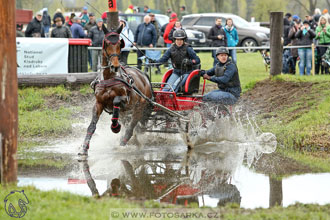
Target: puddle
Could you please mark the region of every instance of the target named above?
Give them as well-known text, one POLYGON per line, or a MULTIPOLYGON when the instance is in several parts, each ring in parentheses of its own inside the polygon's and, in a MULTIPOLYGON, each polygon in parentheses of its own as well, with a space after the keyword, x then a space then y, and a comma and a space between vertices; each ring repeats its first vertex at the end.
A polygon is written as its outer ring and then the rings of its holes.
MULTIPOLYGON (((256 173, 245 167, 241 167, 231 182, 235 187, 241 198, 240 207, 253 209, 259 207, 266 208, 270 207, 270 200, 271 190, 275 190, 279 194, 276 190, 281 189, 282 191, 282 200, 277 201, 278 204, 282 204, 286 207, 297 202, 308 204, 313 203, 322 205, 330 203, 330 173, 313 174, 295 175, 281 180, 282 187, 270 188, 270 178, 265 175, 256 173)), ((60 178, 40 177, 34 177, 34 178, 19 176, 19 181, 18 186, 34 185, 37 188, 41 190, 53 190, 66 191, 77 194, 87 196, 91 196, 92 194, 90 189, 87 184, 80 180, 80 183, 69 180, 70 176, 64 176, 60 178)), ((219 195, 213 194, 215 195, 198 195, 193 201, 198 202, 199 206, 204 206, 215 207, 218 205, 220 198, 224 199, 225 193, 223 193, 224 196, 220 195, 221 191, 219 189, 219 195)), ((110 180, 104 179, 95 179, 96 187, 101 194, 106 190, 110 180)))
POLYGON ((256 125, 247 115, 241 116, 237 114, 230 120, 224 118, 209 125, 207 129, 202 129, 190 139, 193 143, 194 149, 188 152, 182 135, 150 134, 137 135, 136 139, 140 145, 130 144, 124 147, 119 147, 120 136, 110 132, 109 123, 111 121, 108 115, 103 114, 97 126, 97 130, 91 141, 88 160, 78 162, 76 155, 85 133, 80 131, 87 128, 88 123, 78 124, 80 134, 53 143, 47 146, 42 146, 35 151, 41 152, 67 154, 71 155, 73 162, 72 169, 64 175, 57 177, 30 173, 18 177, 19 186, 33 185, 42 190, 53 190, 68 191, 76 194, 88 196, 97 194, 101 195, 108 189, 111 195, 128 198, 140 198, 177 204, 197 203, 201 206, 220 206, 230 202, 238 203, 243 208, 267 208, 276 204, 287 206, 296 202, 324 204, 330 203, 330 173, 297 175, 279 179, 273 179, 263 174, 252 171, 249 167, 265 153, 273 153, 276 148, 276 137, 269 133, 261 133, 256 125))

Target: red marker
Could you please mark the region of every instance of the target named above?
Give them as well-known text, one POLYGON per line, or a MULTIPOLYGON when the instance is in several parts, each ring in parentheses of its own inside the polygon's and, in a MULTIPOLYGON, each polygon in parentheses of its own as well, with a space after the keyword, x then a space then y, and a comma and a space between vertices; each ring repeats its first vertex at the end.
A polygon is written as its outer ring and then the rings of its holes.
POLYGON ((116 12, 117 11, 117 7, 116 0, 108 0, 108 4, 109 12, 116 12))

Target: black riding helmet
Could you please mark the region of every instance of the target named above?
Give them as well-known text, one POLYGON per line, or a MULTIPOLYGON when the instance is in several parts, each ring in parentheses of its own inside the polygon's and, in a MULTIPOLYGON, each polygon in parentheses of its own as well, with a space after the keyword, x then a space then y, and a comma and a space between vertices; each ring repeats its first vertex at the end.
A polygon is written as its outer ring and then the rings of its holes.
POLYGON ((225 54, 229 55, 229 52, 227 48, 223 47, 219 47, 216 51, 216 56, 218 56, 220 54, 225 54))
POLYGON ((187 37, 187 36, 184 30, 180 29, 176 30, 175 30, 173 34, 173 38, 176 39, 181 39, 185 40, 187 37))

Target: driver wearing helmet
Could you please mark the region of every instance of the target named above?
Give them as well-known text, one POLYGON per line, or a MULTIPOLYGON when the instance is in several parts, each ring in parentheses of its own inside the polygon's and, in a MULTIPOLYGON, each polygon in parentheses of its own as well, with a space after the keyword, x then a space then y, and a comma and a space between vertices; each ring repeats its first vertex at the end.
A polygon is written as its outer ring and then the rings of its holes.
POLYGON ((218 90, 214 90, 210 92, 203 96, 203 101, 207 101, 229 105, 235 104, 240 97, 241 89, 238 71, 236 64, 232 60, 228 58, 229 52, 227 48, 223 47, 219 47, 216 51, 216 55, 218 62, 214 67, 206 71, 201 69, 201 76, 205 79, 209 80, 218 84, 218 90))
POLYGON ((160 59, 153 61, 159 63, 163 63, 167 62, 167 60, 171 59, 174 68, 173 72, 169 78, 166 85, 164 86, 163 91, 171 91, 170 85, 173 88, 174 92, 178 92, 181 86, 183 86, 188 76, 193 69, 194 66, 200 64, 200 58, 196 54, 192 47, 191 47, 184 41, 187 37, 185 31, 181 29, 174 31, 173 36, 174 42, 168 50, 164 54, 160 59))

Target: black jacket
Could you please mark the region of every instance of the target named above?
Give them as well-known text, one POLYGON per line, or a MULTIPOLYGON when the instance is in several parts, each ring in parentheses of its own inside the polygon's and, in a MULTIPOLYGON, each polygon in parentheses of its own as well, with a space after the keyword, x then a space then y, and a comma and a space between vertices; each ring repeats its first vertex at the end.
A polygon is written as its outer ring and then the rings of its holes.
POLYGON ((138 45, 144 46, 148 46, 151 44, 154 46, 156 46, 157 41, 157 33, 154 25, 150 23, 146 24, 147 23, 143 23, 139 24, 135 33, 134 40, 138 45))
POLYGON ((51 32, 51 37, 54 38, 72 38, 71 30, 66 26, 64 25, 60 26, 62 27, 57 27, 53 28, 53 30, 51 32))
POLYGON ((104 37, 104 33, 101 27, 101 31, 97 26, 95 26, 91 28, 88 34, 88 39, 89 37, 92 41, 92 46, 94 47, 98 47, 102 46, 103 41, 104 37))
POLYGON ((227 39, 226 34, 222 26, 220 26, 214 25, 210 30, 208 34, 208 39, 211 39, 212 41, 212 47, 227 46, 227 39), (220 39, 218 39, 218 35, 223 35, 223 37, 220 41, 220 39))
POLYGON ((43 28, 42 21, 39 21, 35 18, 34 17, 30 23, 29 23, 25 32, 25 37, 34 37, 34 35, 41 35, 41 37, 45 37, 43 28))
POLYGON ((289 33, 291 26, 290 27, 290 22, 285 16, 284 20, 283 35, 284 42, 284 46, 287 46, 291 41, 291 39, 289 37, 289 33))
POLYGON ((298 39, 297 45, 306 45, 310 46, 313 42, 313 38, 316 36, 314 31, 311 29, 309 29, 307 33, 304 35, 302 30, 298 30, 298 31, 295 35, 296 39, 297 37, 298 39))

